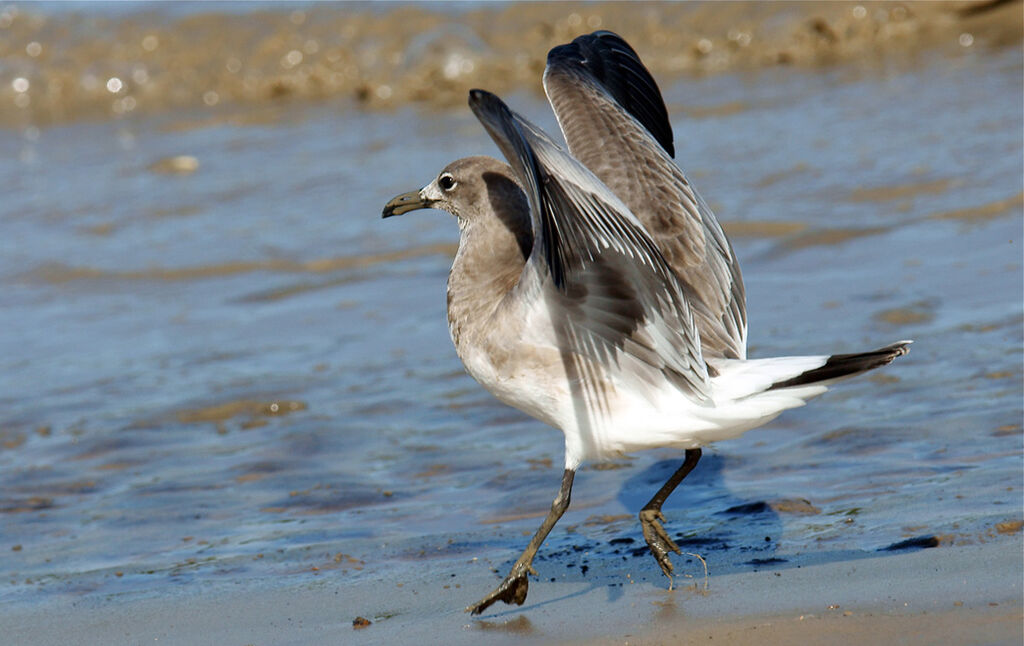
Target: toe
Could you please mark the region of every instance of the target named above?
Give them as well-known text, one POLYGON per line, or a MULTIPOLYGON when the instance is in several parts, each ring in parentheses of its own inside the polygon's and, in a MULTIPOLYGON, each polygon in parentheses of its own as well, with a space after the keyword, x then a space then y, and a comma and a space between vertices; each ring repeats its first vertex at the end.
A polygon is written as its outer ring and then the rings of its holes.
POLYGON ((478 603, 467 607, 465 610, 473 615, 478 615, 499 600, 507 604, 523 605, 527 596, 529 582, 525 573, 518 574, 513 573, 503 581, 500 586, 478 603))

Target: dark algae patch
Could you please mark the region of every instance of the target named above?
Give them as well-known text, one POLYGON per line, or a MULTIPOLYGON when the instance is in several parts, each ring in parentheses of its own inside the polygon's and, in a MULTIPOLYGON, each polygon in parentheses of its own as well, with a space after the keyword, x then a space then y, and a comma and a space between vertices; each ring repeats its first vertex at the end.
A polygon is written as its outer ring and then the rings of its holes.
POLYGON ((896 551, 916 549, 921 549, 938 547, 940 543, 939 537, 928 535, 908 539, 894 543, 883 548, 879 551, 896 551))

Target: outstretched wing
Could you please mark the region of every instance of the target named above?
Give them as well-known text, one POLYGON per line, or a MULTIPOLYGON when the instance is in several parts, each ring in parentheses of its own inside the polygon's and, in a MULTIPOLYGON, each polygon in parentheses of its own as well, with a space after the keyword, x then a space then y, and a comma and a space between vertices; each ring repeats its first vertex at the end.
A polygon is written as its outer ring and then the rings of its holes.
MULTIPOLYGON (((667 380, 695 401, 708 401, 708 379, 695 324, 679 281, 644 228, 624 204, 586 168, 555 144, 546 134, 509 109, 498 97, 478 89, 470 92, 469 105, 508 160, 528 196, 534 231, 534 246, 523 275, 533 272, 540 276, 542 295, 565 345, 576 355, 592 360, 612 372, 628 363, 630 378, 647 380, 657 389, 667 380)), ((585 387, 600 391, 600 386, 585 383, 585 387)), ((578 374, 580 379, 586 383, 588 374, 578 374)))
POLYGON ((704 354, 709 357, 745 358, 747 326, 744 289, 738 261, 717 219, 672 160, 674 154, 671 125, 658 86, 633 49, 622 38, 611 32, 601 30, 550 50, 543 84, 571 153, 621 199, 638 218, 681 281, 699 330, 704 354))

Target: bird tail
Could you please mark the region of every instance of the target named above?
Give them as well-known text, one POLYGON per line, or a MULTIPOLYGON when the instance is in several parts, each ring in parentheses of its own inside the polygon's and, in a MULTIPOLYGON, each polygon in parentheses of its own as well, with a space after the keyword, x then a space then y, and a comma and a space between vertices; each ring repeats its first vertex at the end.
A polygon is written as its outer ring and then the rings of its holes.
POLYGON ((711 379, 713 397, 719 405, 702 411, 720 431, 704 436, 705 441, 715 441, 737 437, 745 431, 767 423, 785 410, 801 406, 811 399, 824 393, 832 383, 887 364, 900 355, 907 354, 910 341, 905 340, 868 352, 849 354, 777 357, 743 360, 715 358, 705 358, 713 375, 711 379))
POLYGON ((830 383, 840 379, 853 376, 891 363, 896 357, 907 354, 912 340, 903 340, 896 343, 874 350, 866 352, 849 354, 838 354, 827 357, 825 363, 819 367, 808 370, 789 378, 775 382, 766 390, 776 390, 814 384, 830 383))
POLYGON ((756 395, 767 396, 773 393, 795 397, 804 400, 824 392, 829 384, 888 364, 900 355, 907 354, 911 341, 905 340, 872 351, 850 354, 778 357, 742 360, 720 359, 707 359, 709 366, 717 375, 711 381, 717 398, 736 401, 756 395))

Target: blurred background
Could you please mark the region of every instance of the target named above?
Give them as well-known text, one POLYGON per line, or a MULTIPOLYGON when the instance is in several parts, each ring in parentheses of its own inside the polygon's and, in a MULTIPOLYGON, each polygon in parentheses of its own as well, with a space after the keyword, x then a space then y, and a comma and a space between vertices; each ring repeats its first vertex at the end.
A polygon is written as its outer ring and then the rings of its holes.
MULTIPOLYGON (((917 340, 909 356, 711 452, 666 506, 669 530, 723 571, 797 562, 803 552, 838 559, 894 546, 924 547, 1019 538, 1021 523, 1023 118, 1020 2, 575 4, 490 2, 418 4, 43 2, 0 5, 0 593, 6 602, 173 590, 186 583, 275 585, 320 577, 387 578, 412 559, 427 569, 481 556, 503 570, 549 505, 561 475, 562 435, 498 403, 465 375, 447 337, 444 286, 458 232, 448 215, 426 211, 383 222, 380 209, 391 196, 425 185, 448 161, 474 154, 499 154, 464 105, 469 87, 490 89, 551 133, 558 131, 540 88, 547 49, 595 29, 616 30, 634 46, 661 85, 675 128, 677 161, 723 222, 740 256, 747 285, 751 356, 864 350, 909 337, 917 340)), ((678 455, 656 451, 581 471, 571 510, 547 543, 548 557, 575 564, 572 546, 586 545, 590 568, 558 568, 559 577, 601 577, 603 559, 618 560, 622 545, 642 545, 634 514, 675 466, 678 455)), ((649 579, 661 574, 640 554, 649 579)))

